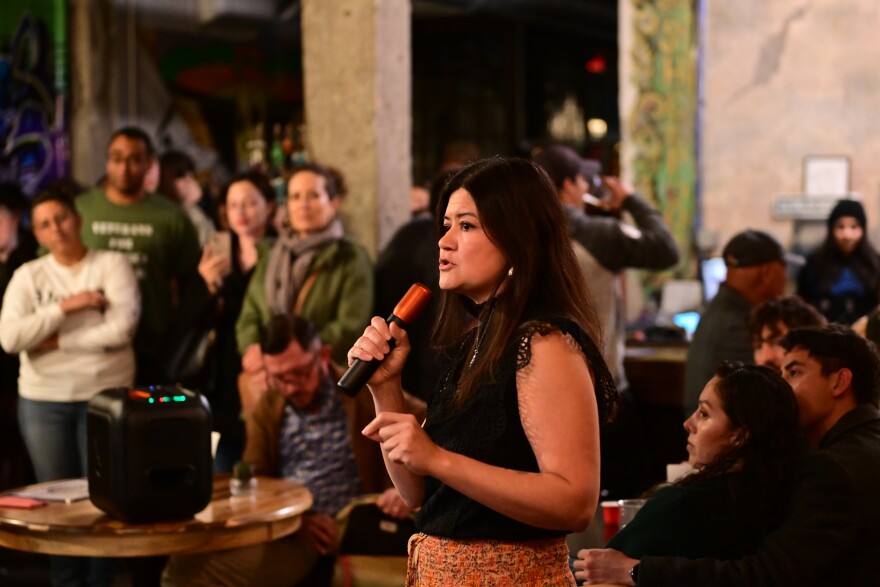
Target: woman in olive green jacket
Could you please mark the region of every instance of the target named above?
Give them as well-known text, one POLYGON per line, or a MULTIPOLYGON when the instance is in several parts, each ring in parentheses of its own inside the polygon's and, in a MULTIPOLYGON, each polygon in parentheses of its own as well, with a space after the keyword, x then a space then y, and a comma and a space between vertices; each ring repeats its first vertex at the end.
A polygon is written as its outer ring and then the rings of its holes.
MULTIPOLYGON (((318 164, 307 164, 297 169, 289 181, 287 204, 290 230, 278 238, 269 254, 262 256, 249 285, 236 327, 236 335, 247 386, 258 396, 266 386, 259 343, 265 326, 274 313, 295 313, 312 321, 318 326, 321 339, 332 347, 332 358, 337 364, 346 365, 346 353, 369 322, 373 303, 373 270, 367 253, 359 244, 344 235, 341 223, 336 216, 340 204, 339 175, 318 164)), ((243 405, 246 414, 249 406, 243 405)))

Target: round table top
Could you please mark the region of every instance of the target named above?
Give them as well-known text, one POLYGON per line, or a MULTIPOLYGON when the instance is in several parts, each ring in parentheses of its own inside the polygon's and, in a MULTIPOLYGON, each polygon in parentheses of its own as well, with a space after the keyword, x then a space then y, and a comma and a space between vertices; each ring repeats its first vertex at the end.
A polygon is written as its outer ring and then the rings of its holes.
MULTIPOLYGON (((45 506, 30 510, 0 508, 0 546, 33 552, 62 555, 116 557, 149 556, 213 551, 252 545, 289 535, 299 528, 302 514, 312 506, 312 496, 307 489, 289 481, 264 477, 258 477, 256 491, 250 496, 230 496, 229 476, 214 478, 211 502, 205 509, 188 519, 139 524, 130 524, 112 518, 97 508, 87 499, 70 503, 52 502, 45 506)), ((16 490, 20 493, 40 486, 34 485, 16 490)))

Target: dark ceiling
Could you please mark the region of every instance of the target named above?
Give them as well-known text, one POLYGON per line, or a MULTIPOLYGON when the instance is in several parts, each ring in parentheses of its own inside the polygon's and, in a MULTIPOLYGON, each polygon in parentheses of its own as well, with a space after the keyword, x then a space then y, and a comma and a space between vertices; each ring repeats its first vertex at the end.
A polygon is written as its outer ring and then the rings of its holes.
POLYGON ((606 40, 616 38, 617 30, 617 0, 412 0, 414 18, 465 15, 500 15, 534 24, 572 31, 592 36, 598 40, 606 40))
MULTIPOLYGON (((616 38, 617 30, 617 0, 412 0, 412 9, 414 18, 436 18, 454 16, 502 16, 535 24, 588 35, 600 40, 608 40, 616 38)), ((278 13, 284 20, 299 15, 301 0, 278 0, 278 13)))

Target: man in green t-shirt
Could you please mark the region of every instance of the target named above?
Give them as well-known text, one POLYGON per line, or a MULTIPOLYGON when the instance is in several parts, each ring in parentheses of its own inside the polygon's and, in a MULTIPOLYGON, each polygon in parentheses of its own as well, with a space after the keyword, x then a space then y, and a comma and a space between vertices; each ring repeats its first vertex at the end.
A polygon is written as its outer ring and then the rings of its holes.
POLYGON ((143 384, 166 383, 167 372, 161 360, 173 343, 169 338, 173 324, 178 332, 181 322, 176 316, 180 298, 198 275, 197 268, 200 257, 200 249, 195 228, 181 208, 169 200, 144 189, 144 179, 155 156, 150 137, 137 127, 123 127, 114 132, 110 139, 107 153, 105 186, 81 195, 75 204, 83 218, 82 239, 88 248, 120 251, 127 256, 138 279, 142 302, 141 318, 134 342, 137 364, 136 382, 143 384))

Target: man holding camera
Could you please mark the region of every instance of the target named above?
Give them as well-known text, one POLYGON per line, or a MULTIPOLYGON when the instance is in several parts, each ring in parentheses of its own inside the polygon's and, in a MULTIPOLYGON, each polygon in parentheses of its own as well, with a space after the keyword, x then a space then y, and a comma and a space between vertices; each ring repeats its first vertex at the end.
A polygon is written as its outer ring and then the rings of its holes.
MULTIPOLYGON (((622 300, 618 276, 624 268, 663 270, 671 267, 679 261, 678 248, 660 213, 643 199, 632 193, 632 188, 616 177, 600 176, 601 167, 598 161, 580 158, 574 150, 565 146, 555 145, 544 148, 533 160, 546 171, 556 188, 567 215, 570 237, 587 252, 585 267, 592 292, 596 300, 597 312, 606 338, 603 353, 620 391, 628 387, 623 370, 624 321, 622 300), (586 214, 585 202, 589 202, 608 215, 586 214), (617 219, 621 212, 629 213, 635 225, 626 224, 617 219)), ((582 259, 583 251, 577 251, 582 259)))
MULTIPOLYGON (((612 374, 624 404, 632 404, 623 367, 625 336, 625 317, 620 275, 624 268, 637 268, 659 270, 670 268, 679 261, 678 248, 660 213, 617 177, 600 176, 601 167, 598 161, 580 158, 574 150, 565 146, 555 145, 544 148, 533 160, 544 169, 554 184, 567 216, 569 233, 577 256, 589 284, 604 337, 602 352, 612 374), (625 211, 632 217, 634 225, 622 222, 618 217, 625 211), (588 214, 585 207, 588 202, 597 214, 588 214)), ((642 489, 640 479, 635 478, 641 468, 633 465, 642 452, 639 443, 639 424, 623 413, 615 426, 604 431, 602 437, 602 489, 610 495, 630 495, 642 489)))

